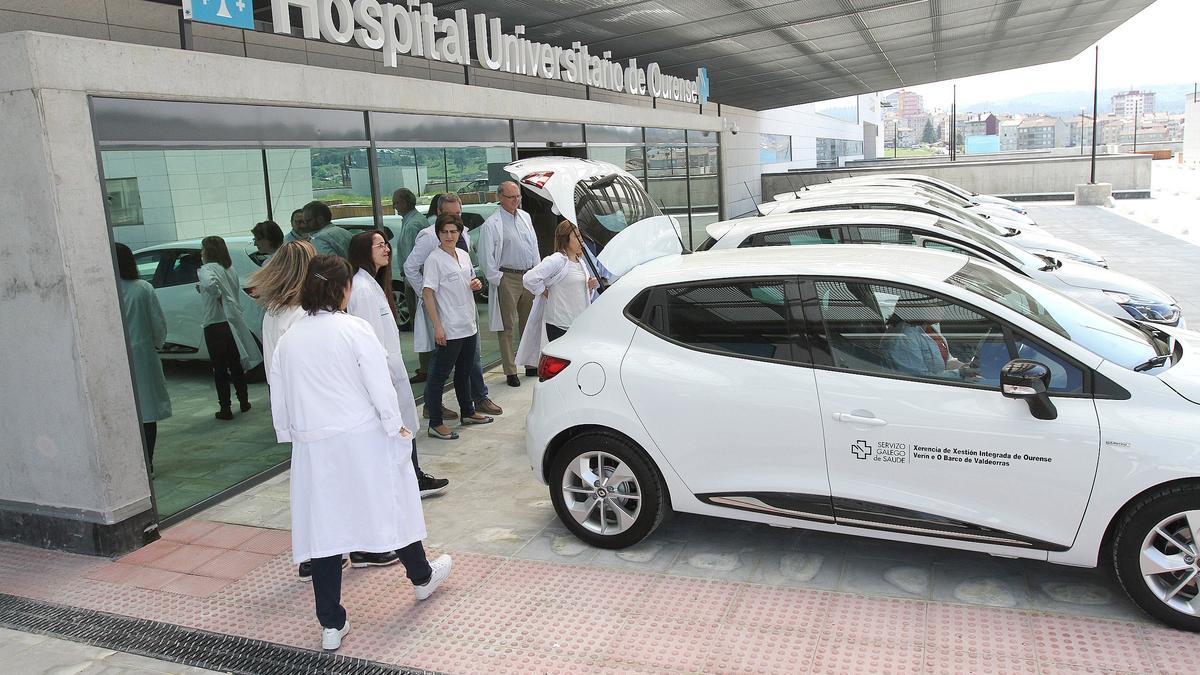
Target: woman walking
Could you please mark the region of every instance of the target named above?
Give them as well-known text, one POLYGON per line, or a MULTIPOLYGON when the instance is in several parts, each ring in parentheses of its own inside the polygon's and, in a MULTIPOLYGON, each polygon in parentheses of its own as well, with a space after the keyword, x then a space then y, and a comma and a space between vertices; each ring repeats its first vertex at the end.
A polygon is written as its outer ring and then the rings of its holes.
POLYGON ((148 471, 153 475, 154 471, 153 463, 157 432, 157 422, 171 416, 172 410, 162 365, 156 350, 164 344, 167 334, 167 325, 153 286, 139 277, 136 262, 131 251, 126 245, 117 243, 115 247, 119 274, 119 296, 131 353, 135 388, 139 406, 139 413, 146 442, 148 471))
POLYGON ((480 280, 475 277, 469 255, 456 247, 464 228, 462 220, 458 215, 444 214, 437 217, 434 230, 440 245, 430 253, 424 264, 423 307, 433 327, 436 349, 424 396, 430 419, 428 436, 446 440, 458 439, 459 435, 444 424, 442 402, 443 389, 450 370, 454 369, 454 390, 460 406, 461 425, 493 423, 493 418, 476 412, 470 386, 471 367, 478 360, 477 313, 473 293, 482 287, 480 280))
MULTIPOLYGON (((365 320, 372 328, 386 352, 391 380, 395 388, 405 426, 415 432, 419 431, 419 418, 402 351, 399 330, 395 318, 394 299, 390 292, 392 286, 391 247, 384 233, 378 229, 355 234, 349 245, 349 260, 355 273, 352 279, 352 290, 347 312, 365 320)), ((448 485, 449 480, 436 478, 422 471, 419 465, 414 437, 412 459, 422 498, 443 492, 448 485)))
POLYGON ((452 562, 447 554, 430 563, 421 542, 426 531, 410 456, 412 432, 404 424, 383 348, 367 322, 344 313, 351 294, 351 266, 338 256, 317 255, 309 264, 300 299, 306 315, 294 324, 279 341, 273 354, 270 375, 272 415, 279 443, 292 442, 291 489, 292 548, 295 563, 311 558, 313 588, 324 650, 336 650, 351 627, 341 603, 342 554, 348 551, 397 552, 419 601, 428 598, 450 574, 452 562))
POLYGON ((308 241, 294 241, 283 244, 261 269, 253 274, 247 282, 253 289, 256 299, 264 309, 262 336, 264 372, 269 372, 274 348, 280 338, 305 313, 300 304, 300 296, 308 264, 316 254, 315 248, 308 241))
POLYGON ((199 268, 197 289, 204 298, 204 312, 201 322, 213 372, 220 407, 215 417, 222 420, 233 420, 230 393, 230 381, 235 388, 241 411, 246 412, 251 409, 245 372, 261 359, 261 354, 243 319, 243 312, 239 302, 242 291, 224 239, 218 236, 208 236, 201 240, 201 257, 204 264, 199 268))
POLYGON ((536 266, 523 275, 522 283, 534 296, 535 300, 517 352, 517 363, 536 368, 545 343, 563 336, 575 318, 589 306, 598 283, 582 257, 586 255, 578 228, 569 221, 563 219, 556 228, 554 236, 555 252, 545 258, 536 266))

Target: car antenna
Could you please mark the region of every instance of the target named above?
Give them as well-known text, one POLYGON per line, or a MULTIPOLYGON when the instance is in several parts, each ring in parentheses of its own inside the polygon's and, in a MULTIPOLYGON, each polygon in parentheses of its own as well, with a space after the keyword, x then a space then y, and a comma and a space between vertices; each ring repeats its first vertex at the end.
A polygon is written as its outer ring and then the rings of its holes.
MULTIPOLYGON (((681 247, 682 254, 688 254, 692 253, 684 242, 678 229, 675 229, 675 233, 681 247)), ((665 204, 661 198, 656 197, 654 198, 663 214, 669 217, 665 204)), ((690 222, 690 211, 689 213, 689 224, 690 222)))
MULTIPOLYGON (((793 189, 793 196, 798 198, 800 190, 797 189, 793 180, 793 176, 790 172, 786 174, 789 184, 793 189)), ((807 185, 802 185, 803 189, 807 190, 807 185)))
POLYGON ((756 211, 760 217, 763 215, 759 207, 759 203, 756 200, 754 194, 749 186, 748 181, 743 181, 743 184, 747 190, 749 196, 751 200, 755 207, 756 211))

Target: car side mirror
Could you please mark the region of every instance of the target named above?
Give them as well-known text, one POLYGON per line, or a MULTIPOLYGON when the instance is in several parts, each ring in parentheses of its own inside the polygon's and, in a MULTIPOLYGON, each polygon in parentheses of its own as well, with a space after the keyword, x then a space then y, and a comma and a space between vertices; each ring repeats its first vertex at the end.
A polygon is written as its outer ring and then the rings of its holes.
POLYGON ((1002 366, 1000 378, 1002 394, 1007 398, 1024 399, 1028 404, 1031 413, 1035 418, 1043 420, 1053 420, 1057 418, 1057 411, 1048 394, 1051 375, 1049 368, 1040 362, 1026 359, 1015 359, 1002 366))

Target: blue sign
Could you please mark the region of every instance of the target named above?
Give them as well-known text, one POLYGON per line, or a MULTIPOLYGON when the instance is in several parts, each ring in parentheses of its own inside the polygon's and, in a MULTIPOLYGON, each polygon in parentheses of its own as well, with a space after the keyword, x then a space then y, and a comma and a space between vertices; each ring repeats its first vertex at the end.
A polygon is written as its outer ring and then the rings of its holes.
POLYGON ((183 0, 183 6, 185 18, 195 21, 222 25, 250 30, 254 30, 253 7, 253 0, 183 0))
POLYGON ((999 153, 1001 150, 999 135, 970 135, 965 138, 965 154, 999 153))
POLYGON ((710 92, 710 87, 707 68, 703 67, 698 69, 697 78, 699 103, 702 105, 707 104, 710 92))

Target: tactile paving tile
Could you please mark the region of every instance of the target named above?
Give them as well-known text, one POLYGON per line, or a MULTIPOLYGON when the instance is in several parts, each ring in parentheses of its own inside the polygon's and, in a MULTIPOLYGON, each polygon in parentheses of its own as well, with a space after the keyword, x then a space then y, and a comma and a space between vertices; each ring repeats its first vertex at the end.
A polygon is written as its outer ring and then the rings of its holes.
POLYGON ((832 593, 799 589, 780 588, 749 585, 742 588, 726 618, 726 623, 792 630, 805 630, 825 621, 834 597, 832 593))
POLYGON ((270 556, 239 550, 227 550, 199 566, 191 572, 198 575, 234 580, 241 578, 257 567, 264 564, 269 560, 270 556))
POLYGON ((761 627, 726 626, 721 627, 718 637, 709 653, 706 664, 703 669, 705 673, 751 673, 787 675, 793 673, 807 672, 812 665, 821 636, 815 631, 803 632, 765 629, 761 627))
POLYGON ((990 653, 969 652, 960 650, 942 649, 927 645, 924 655, 924 672, 933 675, 958 675, 964 673, 970 673, 980 675, 1039 675, 1039 668, 1036 660, 1031 658, 1018 658, 990 653))
MULTIPOLYGON (((490 596, 474 593, 466 595, 447 617, 434 628, 435 633, 454 640, 473 640, 483 644, 495 643, 503 636, 512 633, 532 621, 536 612, 544 606, 534 597, 508 597, 499 602, 490 596)), ((438 600, 436 595, 426 602, 438 600)))
POLYGON ((1019 659, 1036 659, 1037 650, 1030 613, 1021 611, 934 603, 929 603, 926 610, 925 643, 932 648, 980 654, 1002 655, 1019 659))
POLYGON ((552 675, 563 675, 579 673, 594 673, 596 669, 589 659, 561 655, 545 654, 511 647, 479 645, 469 642, 431 638, 415 646, 405 658, 405 666, 449 673, 476 673, 526 675, 533 673, 552 675))
POLYGON ((1150 649, 1155 664, 1161 672, 1193 675, 1200 672, 1200 634, 1192 633, 1153 626, 1142 626, 1141 630, 1146 643, 1150 649))
POLYGON ((648 665, 677 671, 698 672, 704 667, 718 634, 718 624, 714 623, 661 619, 652 617, 632 616, 616 632, 604 625, 585 626, 579 631, 585 640, 589 634, 598 642, 605 641, 607 645, 601 653, 614 661, 648 665))
POLYGON ((896 642, 862 642, 826 635, 821 638, 811 668, 811 673, 836 673, 840 675, 870 674, 875 675, 897 675, 922 672, 924 657, 924 646, 912 643, 896 642))
POLYGON ((821 626, 822 633, 833 638, 845 638, 860 643, 901 644, 920 643, 924 641, 926 603, 922 601, 876 597, 867 597, 834 594, 828 613, 828 621, 821 626))
POLYGON ((148 567, 183 573, 192 573, 198 568, 227 552, 223 549, 189 544, 184 544, 179 548, 156 559, 142 564, 148 567))
POLYGON ((291 531, 279 530, 265 530, 238 546, 238 550, 248 551, 273 556, 289 551, 291 546, 291 531))
POLYGON ((1032 619, 1037 647, 1037 656, 1040 664, 1059 664, 1133 672, 1148 672, 1154 669, 1152 655, 1142 638, 1142 632, 1138 624, 1114 621, 1050 615, 1034 615, 1032 619))
POLYGON ((722 622, 742 587, 738 584, 727 582, 664 576, 657 577, 647 590, 640 595, 633 604, 628 606, 630 610, 639 614, 682 620, 709 622, 722 622))

